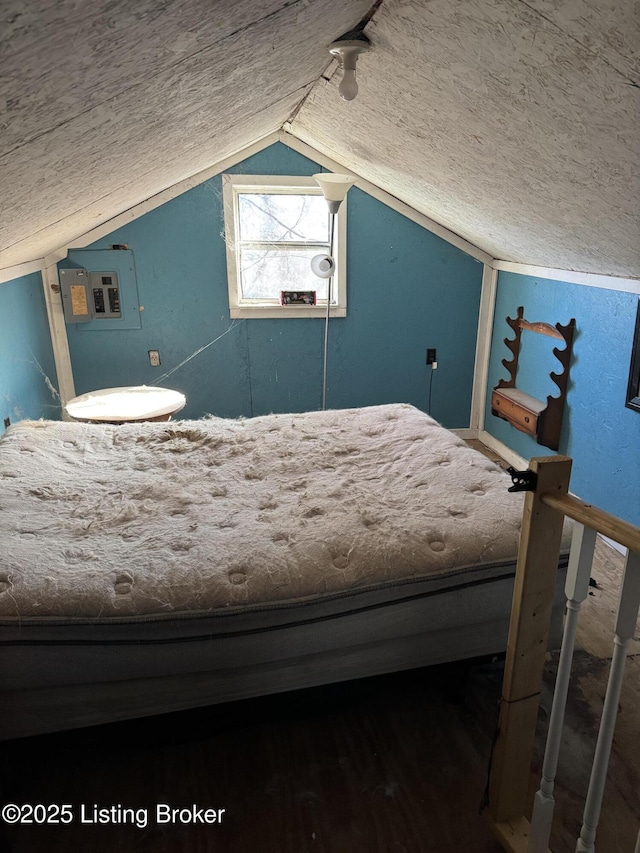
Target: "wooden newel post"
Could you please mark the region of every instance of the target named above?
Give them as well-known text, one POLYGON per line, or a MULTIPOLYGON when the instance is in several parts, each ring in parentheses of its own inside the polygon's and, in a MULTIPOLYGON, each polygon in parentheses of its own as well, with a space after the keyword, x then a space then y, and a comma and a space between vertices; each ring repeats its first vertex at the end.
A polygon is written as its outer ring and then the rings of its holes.
POLYGON ((539 700, 541 690, 564 518, 564 514, 545 505, 540 498, 543 493, 564 493, 568 491, 571 469, 571 458, 557 456, 531 459, 530 469, 537 477, 535 491, 526 493, 504 675, 498 735, 495 748, 490 785, 489 815, 500 839, 507 842, 508 849, 521 849, 529 825, 524 819, 539 700))

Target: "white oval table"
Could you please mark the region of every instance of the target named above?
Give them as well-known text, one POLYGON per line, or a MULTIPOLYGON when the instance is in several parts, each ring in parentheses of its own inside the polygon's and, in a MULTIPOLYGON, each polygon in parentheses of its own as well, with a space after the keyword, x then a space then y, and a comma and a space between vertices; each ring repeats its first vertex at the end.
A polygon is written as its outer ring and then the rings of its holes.
POLYGON ((167 421, 187 404, 185 395, 173 390, 146 386, 142 386, 128 386, 102 389, 79 395, 68 402, 65 407, 67 414, 74 420, 93 423, 103 423, 118 424, 130 422, 153 421, 167 421))

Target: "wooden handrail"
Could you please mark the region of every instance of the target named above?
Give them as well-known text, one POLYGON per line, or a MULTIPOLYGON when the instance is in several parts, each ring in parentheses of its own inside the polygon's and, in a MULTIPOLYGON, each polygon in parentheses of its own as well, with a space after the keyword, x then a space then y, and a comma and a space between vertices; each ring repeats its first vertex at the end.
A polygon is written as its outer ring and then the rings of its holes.
MULTIPOLYGON (((536 476, 536 491, 525 494, 520 545, 517 562, 498 729, 490 780, 489 813, 500 838, 504 840, 507 826, 524 815, 527 802, 530 765, 535 739, 539 699, 542 684, 564 519, 562 514, 543 504, 540 498, 544 494, 568 492, 572 460, 562 456, 531 459, 530 469, 536 476)), ((510 844, 509 850, 525 850, 510 844)))
POLYGON ((555 492, 545 492, 540 497, 541 502, 586 526, 610 538, 633 551, 640 552, 640 528, 579 499, 572 495, 555 492))
MULTIPOLYGON (((541 692, 550 618, 564 516, 571 518, 591 531, 595 542, 595 531, 609 537, 629 549, 621 599, 629 602, 618 610, 614 656, 603 714, 606 724, 601 726, 581 837, 581 850, 593 850, 593 826, 597 826, 602 797, 602 781, 605 775, 619 694, 627 644, 634 631, 640 597, 640 528, 568 494, 571 460, 562 456, 531 459, 530 470, 535 476, 535 490, 526 492, 520 545, 517 563, 499 721, 491 772, 489 806, 490 822, 499 841, 508 853, 526 853, 530 849, 547 850, 550 823, 548 802, 542 802, 531 826, 524 816, 527 804, 529 776, 535 738, 539 697, 541 692), (624 597, 628 586, 632 591, 624 597)), ((578 588, 577 568, 584 552, 580 544, 580 556, 576 558, 572 547, 567 590, 571 591, 569 604, 577 605, 586 595, 591 559, 579 579, 583 586, 578 588)), ((553 776, 556 757, 550 752, 549 762, 545 756, 546 770, 553 776)), ((569 674, 562 675, 559 668, 558 682, 568 684, 569 674)), ((549 797, 554 793, 552 788, 543 792, 549 797)), ((566 653, 564 636, 562 657, 566 653)), ((552 718, 561 713, 554 710, 552 718)))

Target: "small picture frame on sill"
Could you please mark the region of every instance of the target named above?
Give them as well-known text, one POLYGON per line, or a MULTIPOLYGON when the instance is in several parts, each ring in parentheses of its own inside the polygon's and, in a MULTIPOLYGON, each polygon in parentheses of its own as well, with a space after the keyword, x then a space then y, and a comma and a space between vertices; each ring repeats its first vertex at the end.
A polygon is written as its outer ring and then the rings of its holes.
POLYGON ((640 299, 639 297, 637 312, 630 367, 629 378, 627 393, 626 406, 636 411, 640 412, 640 299))

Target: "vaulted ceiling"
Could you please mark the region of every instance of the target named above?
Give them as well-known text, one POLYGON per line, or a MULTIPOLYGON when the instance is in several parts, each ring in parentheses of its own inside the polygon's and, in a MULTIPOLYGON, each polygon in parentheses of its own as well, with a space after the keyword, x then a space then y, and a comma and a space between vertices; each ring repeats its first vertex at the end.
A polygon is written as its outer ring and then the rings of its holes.
POLYGON ((211 166, 280 127, 497 258, 531 264, 633 277, 640 276, 640 184, 637 170, 640 151, 640 13, 634 0, 369 0, 69 0, 4 0, 0 9, 0 268, 37 259, 177 182, 211 166), (341 102, 337 91, 342 72, 326 50, 329 43, 361 22, 374 48, 358 60, 359 95, 353 102, 341 102))

